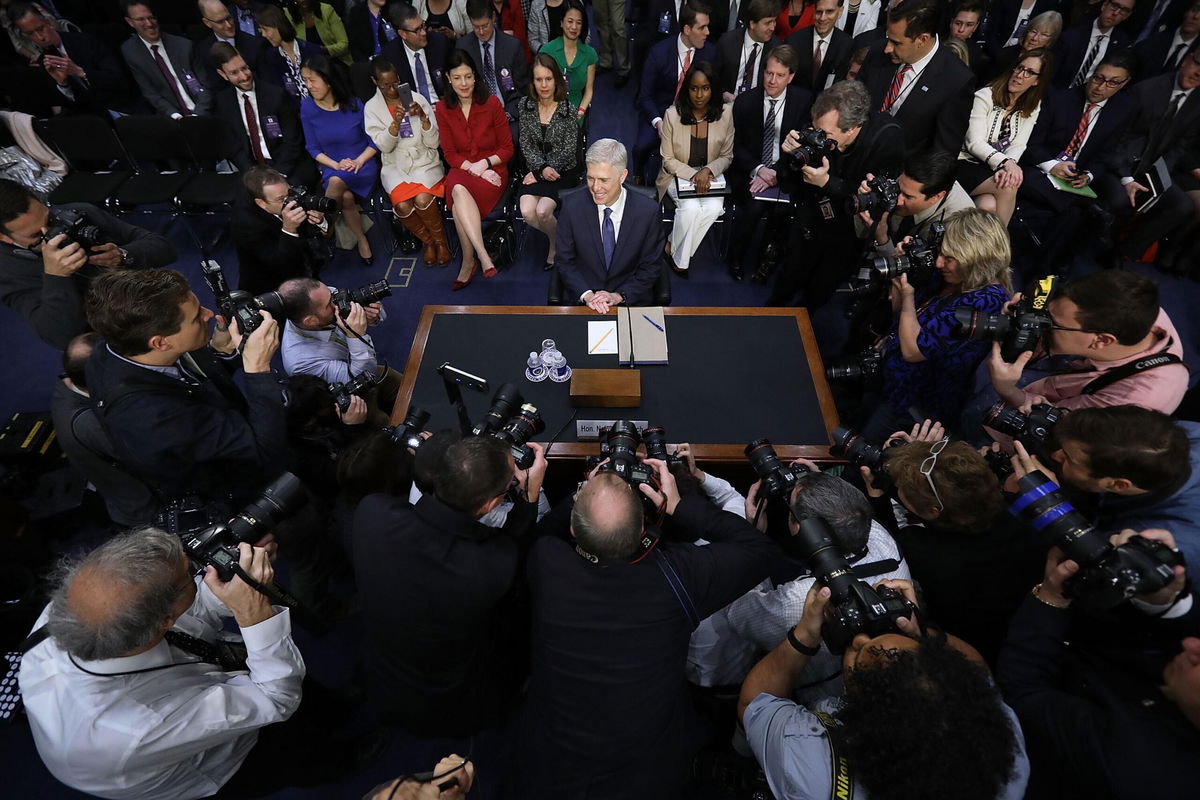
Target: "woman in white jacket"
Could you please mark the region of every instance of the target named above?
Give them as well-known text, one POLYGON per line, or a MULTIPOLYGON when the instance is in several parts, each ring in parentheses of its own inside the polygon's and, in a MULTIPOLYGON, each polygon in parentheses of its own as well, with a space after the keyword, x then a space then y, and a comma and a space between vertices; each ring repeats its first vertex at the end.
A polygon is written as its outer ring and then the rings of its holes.
POLYGON ((965 142, 959 157, 958 183, 973 197, 978 208, 996 213, 1006 226, 1015 209, 1017 191, 1022 182, 1023 172, 1018 163, 1039 115, 1041 102, 1050 82, 1054 56, 1048 51, 1031 49, 1012 67, 976 93, 965 142))
POLYGON ((417 92, 411 92, 411 106, 403 107, 400 96, 400 82, 394 65, 381 55, 370 61, 377 92, 365 105, 364 114, 366 132, 381 155, 380 181, 391 200, 396 218, 424 244, 424 260, 427 265, 446 264, 450 259, 442 215, 435 199, 444 196, 444 168, 438 150, 440 141, 436 117, 428 102, 417 92))

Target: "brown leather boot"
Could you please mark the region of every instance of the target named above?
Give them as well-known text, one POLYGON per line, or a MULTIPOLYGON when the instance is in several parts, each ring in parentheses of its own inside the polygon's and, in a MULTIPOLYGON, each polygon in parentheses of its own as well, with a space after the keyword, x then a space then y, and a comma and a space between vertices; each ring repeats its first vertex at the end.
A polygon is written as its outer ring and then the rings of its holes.
POLYGON ((435 256, 433 260, 426 256, 427 263, 442 265, 449 263, 451 256, 447 243, 443 218, 436 200, 424 208, 416 207, 415 214, 421 217, 430 238, 430 242, 435 250, 435 256))
POLYGON ((424 221, 415 209, 406 216, 395 215, 408 231, 424 244, 424 258, 427 264, 431 263, 430 259, 434 254, 428 229, 424 221))

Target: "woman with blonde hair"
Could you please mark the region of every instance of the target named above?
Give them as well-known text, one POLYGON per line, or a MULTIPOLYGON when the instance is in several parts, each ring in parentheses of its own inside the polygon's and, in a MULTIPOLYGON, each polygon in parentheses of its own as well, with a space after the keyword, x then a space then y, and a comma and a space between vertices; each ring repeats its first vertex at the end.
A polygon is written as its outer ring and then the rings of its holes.
POLYGON ((912 427, 911 409, 917 409, 923 416, 950 425, 955 421, 967 397, 976 367, 987 354, 989 342, 964 337, 956 320, 956 310, 965 308, 980 314, 1000 313, 1012 292, 1010 272, 1011 250, 1006 227, 993 212, 967 208, 949 217, 935 264, 936 275, 917 290, 903 273, 892 281, 890 297, 895 318, 890 333, 882 340, 883 374, 883 400, 862 430, 869 441, 881 442, 894 431, 912 427))

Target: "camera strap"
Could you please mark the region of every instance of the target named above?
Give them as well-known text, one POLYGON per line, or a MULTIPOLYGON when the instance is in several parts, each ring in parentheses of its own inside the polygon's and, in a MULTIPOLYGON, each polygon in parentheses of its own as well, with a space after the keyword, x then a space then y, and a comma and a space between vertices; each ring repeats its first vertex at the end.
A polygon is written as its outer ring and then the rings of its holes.
POLYGON ((1173 344, 1173 339, 1168 339, 1166 346, 1156 354, 1137 359, 1104 372, 1083 387, 1081 394, 1092 395, 1123 379, 1160 367, 1173 364, 1184 364, 1181 358, 1167 351, 1173 344))
POLYGON ((826 730, 830 753, 832 779, 830 800, 852 800, 854 793, 854 785, 853 776, 847 757, 838 755, 836 740, 836 733, 840 732, 842 725, 840 721, 830 715, 823 712, 816 711, 811 712, 826 730))

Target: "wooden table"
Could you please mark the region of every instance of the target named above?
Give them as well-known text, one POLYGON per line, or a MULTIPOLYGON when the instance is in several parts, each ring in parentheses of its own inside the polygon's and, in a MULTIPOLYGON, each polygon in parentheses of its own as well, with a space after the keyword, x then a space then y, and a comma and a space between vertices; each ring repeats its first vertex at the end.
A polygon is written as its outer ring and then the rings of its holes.
MULTIPOLYGON (((643 419, 666 428, 669 442, 690 441, 697 459, 712 462, 744 461, 744 446, 752 439, 768 436, 782 460, 802 457, 828 460, 829 433, 839 422, 805 308, 665 307, 670 364, 642 367, 642 408, 574 409, 569 406, 568 384, 532 383, 523 377, 529 351, 540 351, 543 338, 553 338, 573 368, 619 368, 616 355, 600 356, 586 354, 586 320, 606 319, 585 307, 505 306, 424 306, 392 416, 393 425, 403 420, 412 401, 431 413, 430 430, 458 426, 436 367, 445 362, 488 380, 492 392, 506 381, 515 384, 528 401, 538 406, 547 428, 535 441, 554 440, 547 453, 550 457, 579 459, 599 452, 596 441, 577 441, 572 415, 579 419, 643 419)), ((465 391, 471 421, 479 419, 490 405, 491 397, 465 391)))

